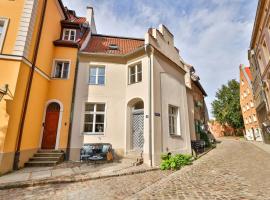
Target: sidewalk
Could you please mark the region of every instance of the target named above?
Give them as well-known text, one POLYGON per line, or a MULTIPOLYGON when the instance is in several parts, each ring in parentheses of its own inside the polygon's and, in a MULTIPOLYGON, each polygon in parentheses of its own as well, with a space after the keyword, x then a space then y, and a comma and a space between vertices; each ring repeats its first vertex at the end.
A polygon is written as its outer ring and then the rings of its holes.
POLYGON ((259 148, 270 154, 270 144, 266 144, 262 142, 250 141, 248 142, 250 142, 259 148))
POLYGON ((139 166, 133 166, 132 164, 135 160, 125 159, 120 160, 122 161, 102 164, 97 164, 77 163, 65 162, 61 164, 54 167, 31 167, 22 169, 0 177, 0 189, 16 188, 33 186, 38 185, 60 183, 66 183, 96 179, 133 174, 146 172, 147 171, 158 170, 158 167, 152 168, 144 164, 139 166))

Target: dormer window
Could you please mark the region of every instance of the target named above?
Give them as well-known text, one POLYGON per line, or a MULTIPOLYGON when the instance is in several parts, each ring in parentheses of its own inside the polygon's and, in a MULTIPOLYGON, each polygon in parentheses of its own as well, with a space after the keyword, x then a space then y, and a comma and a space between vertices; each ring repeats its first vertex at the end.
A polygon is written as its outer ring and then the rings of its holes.
POLYGON ((118 50, 119 48, 120 47, 116 44, 109 44, 109 49, 112 50, 118 50))
POLYGON ((76 37, 76 30, 72 29, 64 29, 63 34, 62 40, 69 41, 75 41, 76 37))

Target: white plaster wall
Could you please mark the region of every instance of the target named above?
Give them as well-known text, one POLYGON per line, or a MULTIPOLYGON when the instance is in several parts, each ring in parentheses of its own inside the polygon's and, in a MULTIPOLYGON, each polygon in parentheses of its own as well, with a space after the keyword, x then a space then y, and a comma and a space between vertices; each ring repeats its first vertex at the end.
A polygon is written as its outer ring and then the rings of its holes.
POLYGON ((154 113, 159 113, 162 115, 160 117, 154 116, 154 161, 155 165, 160 164, 160 155, 165 152, 180 153, 191 153, 190 138, 189 115, 187 97, 187 93, 185 83, 185 72, 175 66, 170 62, 163 59, 159 56, 155 55, 153 64, 154 74, 154 113), (180 122, 181 136, 171 136, 169 133, 169 125, 168 108, 169 104, 179 107, 180 117, 180 122))
MULTIPOLYGON (((93 61, 90 56, 81 56, 79 65, 75 101, 74 114, 71 138, 71 149, 78 149, 85 143, 111 143, 114 149, 118 154, 123 155, 128 151, 127 146, 127 129, 131 127, 127 127, 127 105, 133 98, 139 98, 144 101, 145 111, 145 115, 147 115, 148 105, 147 107, 148 95, 147 91, 148 67, 148 61, 146 56, 137 58, 129 61, 125 64, 118 62, 103 62, 96 59, 93 61), (87 135, 83 133, 84 111, 84 106, 85 102, 106 103, 105 120, 105 128, 104 135, 87 135), (88 85, 89 73, 89 66, 105 66, 105 85, 88 85), (143 77, 142 82, 130 85, 128 85, 128 66, 138 62, 142 62, 143 77)), ((149 152, 148 147, 148 136, 145 134, 145 140, 144 153, 149 152)), ((144 126, 144 133, 148 135, 148 119, 145 117, 144 126)), ((78 159, 78 156, 71 156, 71 159, 78 159)), ((74 154, 78 154, 78 152, 74 154)))

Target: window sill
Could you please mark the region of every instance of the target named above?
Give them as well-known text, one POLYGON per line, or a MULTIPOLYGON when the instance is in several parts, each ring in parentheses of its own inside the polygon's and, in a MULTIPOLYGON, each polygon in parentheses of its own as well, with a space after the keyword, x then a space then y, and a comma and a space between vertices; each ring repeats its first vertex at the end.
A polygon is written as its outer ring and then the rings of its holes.
POLYGON ((182 138, 182 135, 180 134, 170 134, 169 133, 170 137, 181 138, 182 138))
POLYGON ((52 80, 68 80, 70 78, 57 78, 51 77, 52 80))
POLYGON ((130 83, 128 83, 128 86, 135 85, 143 82, 141 80, 140 82, 130 83))
POLYGON ((96 136, 103 136, 106 135, 102 132, 103 133, 97 133, 87 132, 83 132, 82 135, 96 136))

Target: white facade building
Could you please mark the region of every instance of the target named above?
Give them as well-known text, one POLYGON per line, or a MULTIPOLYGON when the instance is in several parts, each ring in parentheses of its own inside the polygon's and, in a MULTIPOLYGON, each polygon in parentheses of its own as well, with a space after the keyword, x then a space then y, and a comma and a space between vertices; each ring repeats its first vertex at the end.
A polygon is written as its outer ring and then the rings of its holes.
POLYGON ((190 129, 187 90, 187 83, 191 80, 184 80, 189 78, 187 67, 179 55, 178 49, 174 45, 174 37, 164 25, 160 25, 158 29, 149 29, 144 39, 129 38, 94 34, 79 55, 79 60, 75 93, 74 111, 71 137, 70 152, 70 160, 79 160, 80 149, 84 143, 111 143, 116 155, 121 156, 125 156, 132 152, 142 153, 144 161, 150 165, 159 165, 161 154, 166 152, 179 153, 191 153, 190 137, 190 129))

